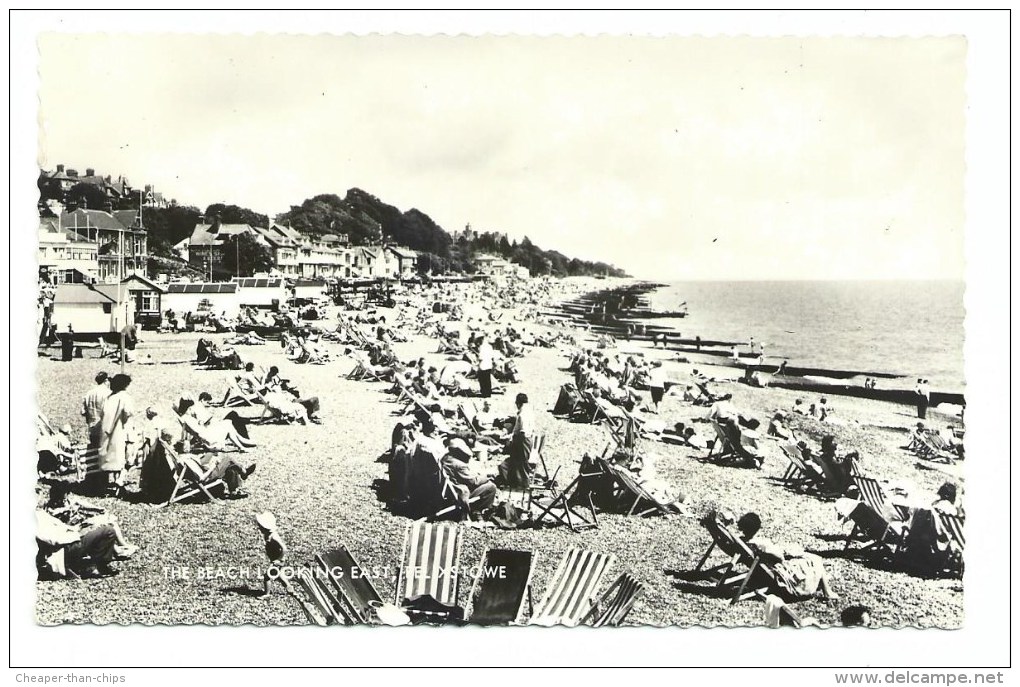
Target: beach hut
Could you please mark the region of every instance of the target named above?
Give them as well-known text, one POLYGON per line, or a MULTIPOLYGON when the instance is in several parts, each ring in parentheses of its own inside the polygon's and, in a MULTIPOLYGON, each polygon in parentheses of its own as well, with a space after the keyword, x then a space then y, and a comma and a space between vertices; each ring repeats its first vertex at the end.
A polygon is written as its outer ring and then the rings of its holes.
POLYGON ((238 284, 231 282, 220 283, 172 283, 167 286, 166 293, 162 295, 162 311, 173 310, 176 314, 209 312, 217 314, 225 312, 229 315, 235 314, 239 311, 238 284))
POLYGON ((285 303, 288 298, 288 290, 285 280, 281 278, 251 277, 253 278, 237 278, 233 280, 237 287, 237 299, 239 305, 260 308, 277 308, 281 303, 285 303))
POLYGON ((58 333, 65 334, 70 326, 76 334, 102 334, 118 331, 127 323, 133 322, 133 309, 131 301, 126 295, 126 289, 122 289, 123 301, 118 298, 118 285, 73 284, 58 284, 54 294, 51 321, 56 327, 58 333))
POLYGON ((317 280, 299 279, 294 282, 293 293, 293 298, 298 302, 308 302, 317 300, 323 298, 327 292, 327 283, 323 280, 317 280))

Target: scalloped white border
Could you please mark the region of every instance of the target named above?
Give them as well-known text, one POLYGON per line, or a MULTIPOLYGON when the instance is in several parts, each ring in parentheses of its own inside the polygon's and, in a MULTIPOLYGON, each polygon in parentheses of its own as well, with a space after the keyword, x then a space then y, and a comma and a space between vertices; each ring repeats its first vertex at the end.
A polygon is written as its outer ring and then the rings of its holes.
MULTIPOLYGON (((454 634, 423 630, 395 637, 384 630, 327 633, 299 628, 147 628, 139 632, 118 627, 42 629, 33 623, 31 509, 24 488, 12 493, 12 658, 14 664, 119 662, 145 665, 154 662, 193 661, 312 665, 322 662, 437 665, 453 662, 477 665, 502 660, 533 666, 571 662, 605 661, 649 666, 690 663, 725 665, 823 665, 842 662, 876 665, 997 665, 1008 661, 1009 562, 1004 549, 1010 485, 1003 479, 1010 462, 1007 430, 1012 424, 1001 367, 1008 362, 1009 264, 1009 184, 1008 117, 1009 15, 977 12, 632 12, 598 14, 563 12, 348 12, 344 13, 118 12, 15 13, 11 17, 11 237, 11 294, 34 289, 36 136, 36 35, 43 31, 89 32, 94 31, 252 33, 345 33, 593 35, 846 35, 911 36, 962 34, 968 38, 967 209, 967 305, 968 453, 968 557, 965 628, 958 631, 790 632, 768 633, 759 629, 699 630, 624 629, 593 635, 586 631, 459 630, 454 634)), ((20 403, 11 410, 11 461, 15 485, 31 481, 31 405, 23 402, 34 382, 32 338, 14 334, 11 340, 11 387, 20 403)), ((259 674, 159 674, 133 672, 130 679, 156 685, 182 679, 233 683, 259 674)), ((34 319, 30 298, 11 302, 11 330, 28 332, 34 319)), ((832 684, 831 670, 792 672, 782 678, 786 684, 832 684)), ((449 681, 460 675, 404 673, 398 679, 449 681)), ((618 672, 597 672, 584 678, 614 680, 629 679, 618 672)), ((735 677, 757 681, 780 677, 744 671, 735 677)), ((262 672, 261 677, 276 680, 283 675, 262 672)), ((304 673, 297 680, 319 679, 304 673)))

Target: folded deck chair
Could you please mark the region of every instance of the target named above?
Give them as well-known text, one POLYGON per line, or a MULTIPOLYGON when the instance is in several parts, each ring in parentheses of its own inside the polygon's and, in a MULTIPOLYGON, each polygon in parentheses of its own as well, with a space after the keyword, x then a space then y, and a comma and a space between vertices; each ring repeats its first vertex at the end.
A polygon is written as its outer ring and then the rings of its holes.
POLYGON ((321 571, 316 569, 311 569, 306 567, 299 570, 295 576, 298 585, 309 601, 304 600, 294 592, 294 594, 311 620, 319 625, 350 624, 352 620, 321 571))
POLYGON ((628 573, 623 573, 614 583, 592 606, 591 610, 582 618, 581 623, 587 623, 594 627, 611 626, 619 626, 630 612, 637 598, 644 589, 644 585, 639 582, 628 573))
POLYGON ((357 562, 344 544, 340 544, 336 549, 316 556, 316 561, 320 569, 332 583, 350 621, 364 624, 378 622, 374 610, 383 603, 381 598, 363 569, 357 562))
POLYGON ((211 478, 209 472, 203 469, 199 463, 190 455, 178 455, 166 441, 159 439, 163 453, 172 473, 174 480, 174 487, 167 501, 156 506, 163 507, 203 494, 209 501, 215 502, 219 500, 211 491, 225 486, 224 480, 217 478, 211 478))
POLYGON ((664 501, 655 496, 639 483, 634 475, 624 467, 615 465, 603 458, 598 458, 597 465, 615 480, 617 487, 617 497, 632 502, 626 515, 633 515, 637 510, 637 515, 642 516, 648 515, 656 512, 668 516, 679 512, 678 502, 680 498, 664 501), (639 504, 643 504, 642 510, 638 510, 639 504))
POLYGON ((503 549, 489 549, 484 554, 474 582, 471 597, 471 614, 467 622, 483 626, 510 625, 518 623, 526 600, 531 607, 532 600, 531 578, 535 556, 532 552, 503 549))
POLYGON ((396 602, 413 620, 446 622, 462 620, 464 610, 457 605, 460 576, 458 571, 461 545, 461 528, 452 523, 429 523, 417 521, 408 526, 405 536, 403 562, 399 570, 395 593, 396 602))
POLYGON ((544 626, 564 625, 572 627, 578 625, 591 609, 593 598, 605 574, 615 561, 615 554, 603 554, 572 547, 564 556, 528 624, 544 626))

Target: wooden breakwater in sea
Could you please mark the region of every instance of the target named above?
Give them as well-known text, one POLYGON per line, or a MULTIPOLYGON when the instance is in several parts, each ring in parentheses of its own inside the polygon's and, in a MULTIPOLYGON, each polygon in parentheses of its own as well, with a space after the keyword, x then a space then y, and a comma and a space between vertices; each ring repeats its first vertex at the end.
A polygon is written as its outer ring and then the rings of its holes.
MULTIPOLYGON (((662 285, 648 282, 640 282, 588 293, 543 312, 549 317, 567 320, 596 334, 608 335, 618 340, 645 342, 671 352, 716 358, 706 364, 746 371, 768 373, 770 386, 825 395, 846 396, 911 405, 917 402, 914 389, 896 388, 867 388, 861 383, 845 383, 847 380, 869 378, 885 380, 903 380, 907 375, 876 371, 838 369, 784 365, 779 375, 779 364, 757 365, 758 354, 738 350, 748 345, 748 341, 727 341, 685 336, 670 327, 644 321, 664 317, 680 318, 686 316, 686 311, 648 314, 649 310, 643 295, 662 285), (737 348, 737 359, 733 358, 733 348, 737 348)), ((932 406, 944 403, 966 405, 963 393, 933 391, 929 397, 932 406)))

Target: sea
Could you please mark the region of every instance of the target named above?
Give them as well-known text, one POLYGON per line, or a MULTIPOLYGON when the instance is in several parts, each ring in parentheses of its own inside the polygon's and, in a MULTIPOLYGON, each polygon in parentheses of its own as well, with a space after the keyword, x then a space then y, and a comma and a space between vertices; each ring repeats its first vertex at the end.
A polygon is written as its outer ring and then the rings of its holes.
POLYGON ((904 380, 883 380, 881 386, 911 388, 918 377, 928 379, 933 391, 964 392, 964 282, 958 281, 699 281, 695 282, 673 282, 645 294, 649 307, 660 312, 677 311, 686 302, 688 317, 655 319, 653 323, 668 327, 688 338, 731 341, 765 343, 766 362, 778 364, 785 359, 792 366, 904 374, 904 380))

